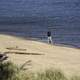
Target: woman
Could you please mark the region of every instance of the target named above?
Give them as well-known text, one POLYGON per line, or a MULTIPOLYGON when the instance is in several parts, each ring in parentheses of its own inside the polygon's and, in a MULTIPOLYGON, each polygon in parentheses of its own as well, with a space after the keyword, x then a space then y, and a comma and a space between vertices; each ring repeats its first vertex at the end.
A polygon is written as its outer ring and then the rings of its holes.
POLYGON ((51 45, 52 41, 51 32, 49 30, 47 33, 48 39, 48 43, 50 43, 51 45))

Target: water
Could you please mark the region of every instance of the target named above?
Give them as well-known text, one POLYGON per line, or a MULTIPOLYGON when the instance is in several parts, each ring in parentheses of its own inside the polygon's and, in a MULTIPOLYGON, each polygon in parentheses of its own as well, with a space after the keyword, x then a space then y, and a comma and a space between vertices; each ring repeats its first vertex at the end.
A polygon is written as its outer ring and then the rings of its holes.
MULTIPOLYGON (((54 43, 61 44, 70 45, 71 46, 80 47, 80 27, 72 26, 69 27, 65 26, 66 27, 62 26, 49 26, 48 27, 49 23, 47 25, 47 22, 45 26, 43 21, 43 24, 36 22, 38 23, 34 23, 20 24, 12 24, 0 25, 0 32, 2 33, 14 35, 19 36, 26 37, 30 38, 29 37, 33 38, 37 38, 41 40, 42 39, 43 40, 47 39, 47 35, 46 34, 48 30, 52 32, 52 35, 54 43)), ((50 24, 52 24, 51 22, 50 24)))
POLYGON ((57 44, 63 44, 71 46, 80 47, 80 1, 78 0, 6 0, 1 0, 0 3, 0 33, 2 33, 14 35, 27 37, 38 38, 44 40, 48 39, 47 38, 46 34, 49 29, 52 32, 53 42, 57 44))

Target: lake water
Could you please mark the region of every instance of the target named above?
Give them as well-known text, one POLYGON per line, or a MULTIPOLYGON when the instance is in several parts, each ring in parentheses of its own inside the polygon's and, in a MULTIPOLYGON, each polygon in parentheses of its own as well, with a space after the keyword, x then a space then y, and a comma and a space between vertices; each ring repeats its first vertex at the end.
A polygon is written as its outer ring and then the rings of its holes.
POLYGON ((80 1, 78 0, 6 0, 1 0, 0 3, 0 33, 2 33, 14 35, 28 37, 37 38, 46 42, 47 38, 46 34, 48 30, 52 32, 53 42, 59 44, 63 44, 78 47, 80 47, 80 1))

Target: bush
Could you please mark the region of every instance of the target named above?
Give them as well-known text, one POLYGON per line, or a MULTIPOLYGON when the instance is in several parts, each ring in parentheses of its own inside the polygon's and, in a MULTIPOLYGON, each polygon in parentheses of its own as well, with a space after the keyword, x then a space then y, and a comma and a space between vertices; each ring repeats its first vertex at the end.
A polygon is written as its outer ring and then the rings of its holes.
POLYGON ((6 63, 0 63, 0 80, 5 80, 5 79, 7 80, 12 77, 13 75, 15 75, 16 69, 17 69, 17 67, 15 67, 11 62, 6 62, 6 63), (15 67, 15 68, 14 67, 15 67))
POLYGON ((25 79, 26 77, 24 72, 21 71, 23 70, 19 70, 21 69, 12 63, 10 62, 6 62, 4 63, 0 63, 0 80, 27 80, 25 79))

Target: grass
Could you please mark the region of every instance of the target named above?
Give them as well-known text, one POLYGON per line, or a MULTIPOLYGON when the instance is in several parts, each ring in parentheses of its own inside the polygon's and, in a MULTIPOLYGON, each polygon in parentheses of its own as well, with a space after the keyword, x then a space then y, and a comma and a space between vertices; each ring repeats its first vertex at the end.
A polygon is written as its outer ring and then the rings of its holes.
POLYGON ((62 71, 58 70, 55 70, 49 69, 43 72, 29 73, 31 72, 25 72, 24 68, 18 67, 12 63, 10 62, 3 62, 5 63, 0 63, 0 80, 80 80, 80 76, 74 76, 70 78, 69 77, 67 78, 62 71))
POLYGON ((67 80, 67 79, 64 75, 60 70, 49 70, 51 69, 47 70, 44 72, 43 72, 39 73, 41 72, 37 73, 37 77, 36 75, 35 80, 67 80))

